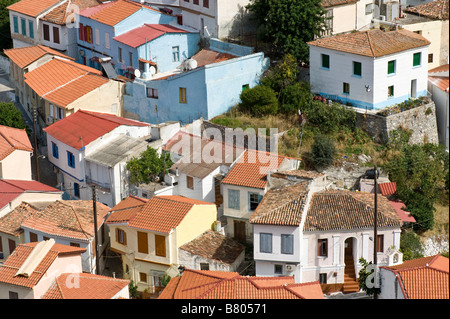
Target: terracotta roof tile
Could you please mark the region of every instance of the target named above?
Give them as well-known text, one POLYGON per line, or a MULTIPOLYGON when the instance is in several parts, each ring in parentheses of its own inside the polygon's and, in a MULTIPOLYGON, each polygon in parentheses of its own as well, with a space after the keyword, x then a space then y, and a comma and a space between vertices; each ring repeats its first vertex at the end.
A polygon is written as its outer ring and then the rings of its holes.
POLYGON ((50 22, 57 24, 64 25, 68 22, 74 22, 72 21, 67 21, 67 17, 72 12, 67 12, 67 8, 70 2, 70 4, 78 6, 78 9, 81 10, 102 4, 102 0, 72 0, 64 2, 49 12, 44 16, 40 19, 42 20, 50 22))
POLYGON ((249 219, 250 223, 255 224, 284 225, 295 226, 299 226, 301 221, 304 208, 307 196, 307 183, 300 183, 292 185, 278 187, 270 190, 266 193, 255 211, 249 219))
POLYGON ((225 236, 220 233, 214 231, 208 230, 200 236, 179 248, 194 255, 201 256, 210 259, 215 260, 228 265, 234 263, 241 253, 244 251, 245 247, 241 244, 233 239, 225 236))
POLYGON ((0 218, 0 232, 6 233, 17 237, 18 236, 23 233, 23 229, 21 227, 22 222, 33 214, 39 210, 27 203, 23 202, 9 213, 0 218))
POLYGON ((236 56, 228 53, 224 53, 216 51, 209 49, 202 49, 192 57, 197 63, 197 67, 199 67, 210 64, 224 61, 238 57, 236 56))
POLYGON ((447 20, 449 19, 449 0, 435 0, 430 2, 412 7, 408 7, 404 9, 404 12, 412 13, 434 19, 447 20))
POLYGON ((60 57, 69 60, 74 60, 74 59, 59 52, 48 47, 41 45, 37 45, 33 46, 19 48, 16 48, 4 50, 4 52, 10 59, 12 61, 21 68, 24 68, 33 62, 37 60, 47 54, 60 57))
POLYGON ((320 286, 318 282, 296 284, 293 277, 248 277, 240 276, 234 272, 208 271, 185 269, 181 278, 175 280, 171 280, 161 294, 158 299, 324 299, 323 294, 320 286))
POLYGON ((449 299, 449 262, 448 258, 442 256, 438 254, 438 255, 420 258, 406 261, 399 265, 388 267, 381 267, 390 270, 399 275, 399 281, 406 298, 411 299, 449 299))
POLYGON ((444 72, 448 72, 449 70, 449 64, 443 64, 428 71, 429 74, 436 73, 444 72))
MULTIPOLYGON (((62 201, 58 200, 41 211, 37 212, 22 222, 22 226, 52 235, 85 240, 92 238, 94 234, 94 221, 92 201, 88 200, 66 200, 62 201)), ((104 220, 110 209, 105 204, 97 203, 97 225, 99 230, 104 220)))
POLYGON ((341 34, 325 38, 318 39, 314 41, 308 42, 309 45, 360 55, 372 57, 379 57, 400 52, 410 49, 417 48, 429 45, 431 43, 422 36, 410 31, 402 29, 394 31, 382 31, 378 29, 367 30, 369 31, 357 32, 353 32, 345 34, 341 34))
POLYGON ((129 119, 120 117, 114 115, 103 113, 93 112, 82 110, 78 110, 78 111, 59 121, 45 128, 44 131, 48 134, 60 141, 76 149, 80 149, 100 137, 118 127, 121 125, 136 126, 149 126, 150 124, 129 119))
POLYGON ((222 183, 248 187, 265 189, 267 181, 267 174, 271 171, 277 170, 286 157, 271 153, 252 150, 246 150, 243 154, 232 167, 230 171, 222 181, 222 183))
POLYGON ((0 161, 4 159, 9 155, 16 150, 22 150, 32 152, 33 150, 29 139, 25 129, 19 129, 11 127, 0 125, 0 161))
POLYGON ((443 91, 448 93, 449 91, 449 77, 428 76, 428 81, 443 91))
MULTIPOLYGON (((304 227, 304 231, 334 230, 340 229, 373 228, 374 202, 374 196, 373 194, 339 190, 327 190, 314 193, 312 196, 304 227)), ((401 221, 395 210, 384 196, 378 196, 378 227, 401 227, 401 221)))
POLYGON ((114 37, 114 40, 125 44, 134 48, 138 47, 142 45, 147 41, 150 41, 159 37, 167 33, 188 33, 184 30, 167 24, 144 24, 144 25, 129 31, 118 36, 114 37))
POLYGON ((15 3, 7 7, 7 9, 13 11, 27 15, 32 17, 36 17, 47 9, 57 4, 57 3, 62 0, 41 0, 37 1, 33 0, 22 0, 20 1, 15 3))
POLYGON ((384 196, 392 195, 396 193, 396 183, 394 182, 390 182, 388 183, 379 183, 378 186, 381 193, 384 196))
POLYGON ((119 279, 87 273, 65 273, 58 276, 53 284, 41 299, 111 299, 124 288, 127 287, 130 282, 129 280, 119 279), (71 285, 67 285, 67 283, 73 284, 74 279, 78 281, 79 285, 74 287, 71 285))
POLYGON ((48 269, 60 254, 75 253, 80 254, 87 250, 76 247, 71 247, 66 245, 54 244, 46 255, 42 259, 35 269, 28 277, 16 274, 19 269, 24 263, 35 247, 39 243, 31 243, 18 245, 14 251, 3 264, 0 268, 0 282, 31 288, 35 286, 46 273, 48 269))
POLYGON ((391 200, 389 201, 392 207, 394 208, 398 215, 400 219, 404 222, 416 222, 415 218, 411 215, 409 211, 404 210, 405 206, 403 202, 399 200, 391 200))

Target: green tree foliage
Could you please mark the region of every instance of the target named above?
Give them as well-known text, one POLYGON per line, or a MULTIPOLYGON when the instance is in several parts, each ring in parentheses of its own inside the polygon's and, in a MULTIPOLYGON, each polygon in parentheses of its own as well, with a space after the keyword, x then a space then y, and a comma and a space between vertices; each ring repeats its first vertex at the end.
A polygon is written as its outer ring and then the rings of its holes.
POLYGON ((388 163, 387 168, 390 179, 397 183, 397 192, 400 199, 405 203, 407 211, 411 212, 417 221, 414 225, 414 229, 420 231, 424 231, 432 228, 434 223, 434 204, 438 199, 443 190, 447 188, 449 170, 448 165, 448 156, 443 145, 436 145, 428 143, 422 146, 415 144, 414 145, 404 144, 398 157, 388 163))
POLYGON ((336 151, 334 141, 327 136, 322 134, 314 136, 314 142, 311 148, 311 159, 315 168, 320 171, 328 167, 332 164, 334 159, 334 155, 336 151))
POLYGON ((278 110, 278 101, 275 92, 271 88, 266 86, 259 85, 257 86, 246 90, 242 92, 240 97, 241 101, 239 107, 241 111, 247 112, 254 116, 261 116, 265 115, 276 114, 278 110))
POLYGON ((363 267, 360 269, 359 274, 359 285, 360 289, 364 291, 367 295, 371 296, 375 294, 375 293, 379 294, 381 292, 380 288, 377 288, 374 281, 376 276, 375 276, 372 262, 367 262, 364 258, 360 257, 359 262, 363 267))
POLYGON ((317 101, 313 101, 310 103, 304 104, 302 111, 308 119, 309 125, 317 127, 324 134, 335 132, 342 130, 349 130, 354 131, 356 128, 356 112, 352 109, 350 109, 340 104, 334 103, 330 104, 317 101))
POLYGON ((148 146, 146 150, 140 154, 138 158, 134 157, 126 163, 126 169, 129 171, 130 175, 129 179, 131 184, 140 183, 148 183, 154 180, 155 177, 167 172, 168 170, 173 164, 168 153, 159 155, 156 150, 148 146))
POLYGON ((309 58, 309 50, 307 42, 314 40, 315 36, 319 36, 325 28, 325 12, 321 5, 322 0, 254 0, 246 7, 252 12, 257 23, 264 28, 265 41, 272 43, 281 56, 287 53, 291 54, 301 61, 308 62, 309 58))
POLYGON ((403 233, 402 234, 400 240, 400 250, 403 254, 403 259, 404 261, 423 257, 423 247, 419 236, 413 232, 408 231, 403 233))
POLYGON ((26 125, 22 117, 22 113, 15 107, 14 103, 10 102, 0 102, 0 125, 2 125, 21 129, 25 129, 26 125))
POLYGON ((10 31, 10 27, 9 12, 6 8, 10 5, 19 1, 20 0, 0 0, 0 48, 5 49, 7 49, 12 47, 12 41, 10 31))

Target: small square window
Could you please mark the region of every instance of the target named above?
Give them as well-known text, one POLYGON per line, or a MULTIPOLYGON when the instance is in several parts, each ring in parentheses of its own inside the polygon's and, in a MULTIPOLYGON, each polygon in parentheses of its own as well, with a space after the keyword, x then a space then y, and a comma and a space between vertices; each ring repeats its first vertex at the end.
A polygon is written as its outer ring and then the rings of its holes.
POLYGON ((413 66, 420 66, 421 64, 421 52, 417 52, 419 53, 414 53, 413 58, 413 66))
POLYGON ((325 273, 320 273, 319 276, 319 283, 322 284, 327 284, 327 274, 325 273))
POLYGON ((75 168, 75 159, 73 153, 72 153, 68 151, 67 152, 68 166, 72 168, 75 168))
POLYGON ((275 264, 274 267, 274 273, 277 274, 283 274, 283 265, 277 264, 275 264))
POLYGON ((147 282, 147 274, 145 273, 140 272, 139 274, 139 278, 140 282, 148 283, 147 282))
POLYGON ((193 190, 194 188, 194 182, 193 177, 189 176, 186 176, 186 184, 187 188, 188 188, 193 190))
POLYGON ((173 62, 179 62, 180 60, 180 53, 179 46, 176 46, 172 47, 172 52, 173 62))
POLYGON ((318 239, 318 256, 325 257, 327 257, 328 254, 327 239, 318 239))
POLYGON ((203 270, 209 270, 209 263, 200 263, 200 269, 203 270))
POLYGON ((359 62, 353 61, 353 75, 357 76, 361 76, 362 74, 362 64, 359 62))
POLYGON ((345 83, 344 81, 343 86, 343 93, 346 94, 350 94, 350 85, 349 83, 345 83))
POLYGON ((397 61, 393 60, 391 61, 389 61, 388 64, 388 69, 387 73, 390 74, 395 74, 396 63, 395 62, 397 61))
POLYGON ((256 193, 249 193, 249 210, 252 211, 256 210, 257 206, 258 208, 259 203, 262 199, 262 196, 256 193))
POLYGON ((330 59, 329 55, 323 54, 321 54, 321 67, 327 69, 331 68, 330 67, 330 59))
POLYGON ((433 61, 433 54, 431 53, 432 54, 428 54, 428 63, 432 63, 433 61))
POLYGON ((53 141, 52 143, 52 154, 54 158, 58 159, 59 157, 59 152, 58 147, 53 141))
POLYGON ((388 97, 391 98, 389 97, 394 97, 394 86, 389 86, 388 89, 388 97))

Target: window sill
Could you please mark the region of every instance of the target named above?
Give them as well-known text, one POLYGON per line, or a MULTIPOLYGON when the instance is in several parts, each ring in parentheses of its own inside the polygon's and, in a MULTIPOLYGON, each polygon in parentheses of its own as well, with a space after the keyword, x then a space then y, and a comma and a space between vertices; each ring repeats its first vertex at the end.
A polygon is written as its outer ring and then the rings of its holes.
POLYGON ((320 69, 328 71, 330 71, 330 68, 322 67, 321 65, 320 69))

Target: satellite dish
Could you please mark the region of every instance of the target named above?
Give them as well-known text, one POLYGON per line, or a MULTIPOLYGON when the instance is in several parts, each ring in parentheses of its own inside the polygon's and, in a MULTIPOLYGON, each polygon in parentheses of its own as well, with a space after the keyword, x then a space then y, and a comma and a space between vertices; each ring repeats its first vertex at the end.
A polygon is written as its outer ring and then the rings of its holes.
POLYGON ((190 60, 189 58, 188 65, 189 69, 191 69, 191 70, 196 68, 198 65, 197 61, 191 58, 190 60))
POLYGON ((154 66, 150 66, 149 70, 152 75, 154 75, 156 72, 156 68, 154 66))
POLYGON ((141 75, 141 73, 139 69, 135 69, 134 71, 134 75, 139 78, 141 75))

